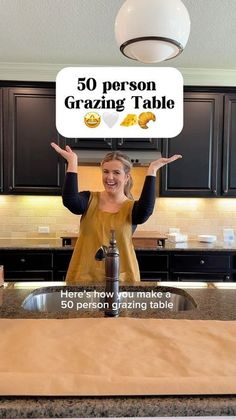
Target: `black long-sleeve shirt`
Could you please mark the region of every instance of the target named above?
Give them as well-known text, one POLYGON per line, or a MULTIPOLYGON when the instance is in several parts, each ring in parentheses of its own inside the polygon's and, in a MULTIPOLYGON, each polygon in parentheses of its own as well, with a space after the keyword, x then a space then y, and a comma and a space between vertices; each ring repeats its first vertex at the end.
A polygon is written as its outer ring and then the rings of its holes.
MULTIPOLYGON (((63 189, 62 197, 64 206, 68 208, 72 213, 80 215, 84 213, 87 209, 90 195, 90 191, 78 192, 77 173, 67 172, 63 189)), ((135 225, 143 223, 149 218, 153 211, 155 202, 155 184, 156 178, 153 176, 146 176, 144 184, 139 200, 134 201, 134 204, 132 212, 132 224, 135 225)))

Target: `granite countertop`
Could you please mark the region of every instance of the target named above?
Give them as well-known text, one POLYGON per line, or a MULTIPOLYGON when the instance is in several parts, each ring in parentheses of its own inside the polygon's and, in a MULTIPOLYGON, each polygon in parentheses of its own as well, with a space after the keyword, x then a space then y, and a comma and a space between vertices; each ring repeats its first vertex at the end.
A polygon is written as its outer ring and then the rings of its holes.
MULTIPOLYGON (((0 417, 16 418, 25 417, 100 417, 128 417, 178 416, 229 416, 236 415, 236 395, 222 396, 202 396, 178 396, 100 397, 0 397, 0 417)), ((210 284, 208 288, 200 289, 181 289, 181 294, 187 292, 197 304, 197 308, 183 312, 165 312, 160 310, 155 312, 147 312, 144 317, 173 318, 227 320, 236 320, 236 308, 235 304, 236 294, 236 289, 216 289, 210 284)), ((21 302, 32 292, 39 294, 42 290, 37 289, 43 284, 38 284, 31 288, 29 284, 11 284, 0 289, 0 318, 62 318, 61 312, 47 313, 28 312, 21 307, 21 302)), ((139 285, 146 291, 156 288, 154 283, 143 283, 139 285)), ((57 287, 51 285, 43 289, 49 291, 65 289, 64 284, 57 287)), ((137 317, 144 316, 143 312, 132 311, 129 315, 137 317)), ((63 313, 63 317, 78 317, 76 312, 63 313)), ((123 290, 134 290, 137 286, 124 286, 123 290)), ((78 287, 66 287, 70 290, 78 289, 78 287)), ((166 286, 157 289, 166 290, 166 286)), ((88 289, 95 289, 91 285, 88 289)), ((97 315, 102 316, 103 312, 97 315)))
MULTIPOLYGON (((231 244, 226 243, 222 241, 217 241, 214 243, 207 243, 201 242, 194 240, 188 240, 187 242, 179 243, 173 243, 167 240, 166 239, 164 247, 158 246, 156 241, 147 237, 143 237, 142 242, 137 242, 134 247, 138 250, 156 250, 165 252, 166 251, 217 251, 236 252, 236 241, 231 244)), ((74 247, 70 245, 62 246, 62 238, 26 238, 22 239, 6 238, 0 238, 0 250, 47 250, 51 251, 56 250, 70 250, 74 247)))
POLYGON ((62 240, 59 238, 41 238, 43 239, 35 238, 25 238, 21 239, 17 238, 1 238, 0 241, 0 250, 8 249, 11 250, 52 250, 67 249, 67 247, 63 247, 62 244, 62 240))

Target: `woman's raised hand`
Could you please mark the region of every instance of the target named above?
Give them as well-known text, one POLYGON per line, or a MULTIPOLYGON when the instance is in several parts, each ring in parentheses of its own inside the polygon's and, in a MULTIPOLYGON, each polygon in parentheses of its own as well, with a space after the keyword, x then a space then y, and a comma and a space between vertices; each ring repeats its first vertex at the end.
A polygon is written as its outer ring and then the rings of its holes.
POLYGON ((178 159, 182 158, 182 155, 178 155, 176 154, 168 158, 166 158, 162 157, 150 163, 147 174, 152 175, 156 175, 157 170, 158 170, 162 167, 178 159))
POLYGON ((52 141, 51 145, 58 154, 59 154, 64 158, 65 158, 68 163, 68 166, 67 171, 77 172, 78 158, 77 156, 68 145, 63 149, 55 143, 53 142, 52 141))

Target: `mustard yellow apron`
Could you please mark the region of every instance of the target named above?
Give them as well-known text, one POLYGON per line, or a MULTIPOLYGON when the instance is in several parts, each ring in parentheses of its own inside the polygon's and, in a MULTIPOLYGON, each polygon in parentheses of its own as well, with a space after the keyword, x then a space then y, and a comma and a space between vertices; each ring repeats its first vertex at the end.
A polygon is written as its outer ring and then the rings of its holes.
POLYGON ((99 209, 99 192, 91 192, 89 204, 87 211, 81 218, 80 229, 80 234, 75 246, 74 250, 67 273, 66 280, 67 284, 71 285, 81 283, 101 283, 105 281, 105 267, 104 261, 95 261, 95 255, 98 249, 103 245, 109 246, 110 234, 110 229, 115 230, 116 239, 120 255, 120 281, 133 283, 140 280, 140 276, 139 269, 132 241, 132 212, 134 201, 127 199, 122 205, 120 210, 115 213, 106 212, 99 209))

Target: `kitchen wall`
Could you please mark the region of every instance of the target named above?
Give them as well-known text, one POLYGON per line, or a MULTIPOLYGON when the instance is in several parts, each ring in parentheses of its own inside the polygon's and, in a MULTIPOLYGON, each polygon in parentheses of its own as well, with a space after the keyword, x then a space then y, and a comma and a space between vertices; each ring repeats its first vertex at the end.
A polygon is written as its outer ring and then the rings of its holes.
MULTIPOLYGON (((15 237, 19 238, 30 237, 60 237, 61 234, 74 233, 78 232, 79 228, 79 221, 80 217, 72 214, 62 205, 61 197, 0 195, 0 238, 9 237, 15 237), (49 226, 50 230, 50 234, 38 234, 38 226, 49 226)), ((226 227, 231 227, 236 231, 236 199, 232 199, 174 198, 157 198, 154 213, 146 223, 139 226, 139 230, 155 230, 163 233, 167 233, 169 227, 179 227, 183 233, 187 233, 191 239, 200 234, 216 234, 219 240, 222 240, 222 229, 226 227)), ((100 169, 95 167, 89 169, 80 167, 79 170, 79 180, 81 189, 101 189, 102 187, 98 180, 100 177, 100 169)), ((133 195, 138 196, 142 187, 143 181, 145 174, 145 168, 134 169, 134 180, 136 187, 133 195)))
MULTIPOLYGON (((0 68, 1 80, 35 81, 56 81, 57 73, 66 66, 62 64, 42 63, 36 63, 4 62, 0 62, 0 68)), ((198 68, 200 67, 193 68, 175 67, 178 68, 182 75, 184 80, 184 85, 194 86, 235 86, 236 74, 236 70, 233 68, 228 69, 222 68, 198 68)))

